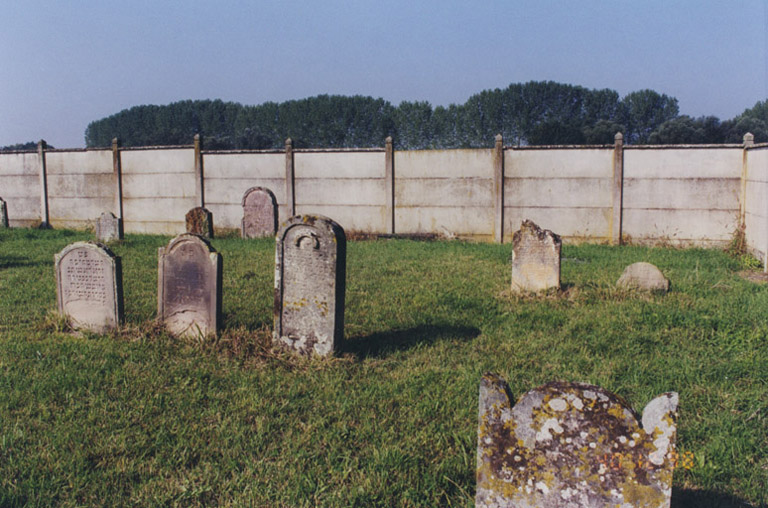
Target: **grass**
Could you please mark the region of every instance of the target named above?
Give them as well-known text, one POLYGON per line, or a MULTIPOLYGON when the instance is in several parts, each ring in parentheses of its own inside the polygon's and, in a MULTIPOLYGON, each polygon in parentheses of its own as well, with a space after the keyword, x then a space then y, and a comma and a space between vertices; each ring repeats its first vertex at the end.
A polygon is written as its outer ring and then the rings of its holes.
POLYGON ((53 254, 71 242, 89 239, 87 232, 0 229, 0 506, 385 506, 473 506, 478 382, 484 371, 500 372, 515 395, 554 379, 595 383, 628 399, 638 411, 657 394, 674 389, 680 393, 679 449, 694 453, 694 468, 675 471, 672 506, 768 506, 768 287, 738 278, 739 262, 717 250, 680 250, 586 245, 563 247, 562 292, 520 298, 509 293, 509 245, 393 240, 349 242, 345 349, 336 359, 300 359, 270 350, 274 248, 273 240, 215 239, 212 244, 224 257, 224 330, 218 340, 184 342, 170 338, 152 323, 156 312, 157 248, 168 243, 169 237, 131 235, 112 249, 123 258, 126 329, 107 335, 70 335, 56 316, 53 254), (636 261, 654 262, 673 281, 668 295, 643 295, 613 287, 625 266, 636 261))

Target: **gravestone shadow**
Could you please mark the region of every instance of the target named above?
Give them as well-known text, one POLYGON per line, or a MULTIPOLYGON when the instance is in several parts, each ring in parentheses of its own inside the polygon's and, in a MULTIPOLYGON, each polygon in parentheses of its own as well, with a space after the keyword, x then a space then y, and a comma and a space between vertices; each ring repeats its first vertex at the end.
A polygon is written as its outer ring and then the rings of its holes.
POLYGON ((441 325, 420 325, 408 329, 374 333, 367 336, 349 338, 343 342, 342 352, 351 353, 361 359, 369 357, 382 357, 395 352, 408 349, 417 345, 431 343, 441 340, 450 339, 472 339, 480 335, 481 331, 476 327, 441 325))
POLYGON ((0 260, 0 269, 9 268, 23 267, 38 266, 44 264, 44 263, 37 261, 30 261, 29 258, 16 256, 3 256, 0 260))
POLYGON ((766 508, 768 505, 764 504, 753 505, 742 499, 726 494, 703 490, 695 490, 672 488, 671 508, 748 508, 759 507, 766 508))

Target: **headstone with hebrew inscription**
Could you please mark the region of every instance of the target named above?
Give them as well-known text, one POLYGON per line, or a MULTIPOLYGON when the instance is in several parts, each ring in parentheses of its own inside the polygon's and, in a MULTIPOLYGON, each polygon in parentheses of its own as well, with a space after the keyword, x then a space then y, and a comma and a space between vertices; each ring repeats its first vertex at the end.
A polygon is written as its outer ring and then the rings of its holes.
POLYGON ((0 197, 0 228, 7 228, 9 227, 7 211, 7 205, 5 201, 0 197))
POLYGON ((97 239, 102 242, 111 242, 123 239, 123 232, 122 219, 118 218, 110 212, 103 212, 96 222, 95 231, 97 239))
POLYGON ((276 344, 303 354, 329 355, 338 349, 343 338, 346 262, 346 238, 343 228, 332 220, 318 215, 293 216, 281 228, 277 235, 275 279, 274 340, 276 344))
POLYGON ((254 187, 247 190, 242 198, 243 215, 241 231, 242 238, 255 238, 267 236, 274 236, 277 229, 278 213, 277 202, 275 196, 269 189, 261 187, 254 187))
POLYGON ((645 262, 638 262, 627 266, 617 282, 617 286, 629 289, 635 289, 643 291, 650 291, 667 292, 671 283, 655 265, 645 262))
POLYGON ((57 287, 57 301, 59 313, 66 318, 72 328, 88 330, 100 333, 116 328, 123 322, 123 300, 121 260, 105 246, 91 242, 76 242, 66 247, 55 256, 55 268, 57 287))
POLYGON ((178 236, 171 241, 168 246, 159 248, 158 295, 158 318, 170 333, 177 336, 198 338, 216 334, 221 320, 222 276, 222 264, 221 255, 214 250, 206 240, 197 235, 187 233, 178 236))
POLYGON ((188 211, 185 217, 186 229, 187 233, 195 234, 207 238, 214 238, 213 214, 209 210, 203 207, 197 207, 188 211))
POLYGON ((535 508, 574 507, 587 508, 629 507, 669 508, 676 456, 675 448, 678 395, 673 392, 663 394, 649 402, 640 418, 623 399, 597 386, 579 383, 553 382, 529 391, 512 406, 508 384, 496 374, 485 373, 480 385, 477 461, 476 508, 535 508))
POLYGON ((549 230, 543 230, 530 220, 524 220, 520 229, 513 234, 512 271, 512 291, 517 293, 530 292, 537 292, 560 287, 560 281, 561 241, 560 237, 549 230))

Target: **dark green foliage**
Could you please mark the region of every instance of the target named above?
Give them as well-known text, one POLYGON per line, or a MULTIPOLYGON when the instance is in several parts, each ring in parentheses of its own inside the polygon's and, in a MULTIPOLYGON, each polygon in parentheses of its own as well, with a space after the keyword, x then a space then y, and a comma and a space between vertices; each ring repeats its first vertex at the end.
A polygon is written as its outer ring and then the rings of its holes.
POLYGON ((362 96, 323 95, 280 103, 268 102, 255 107, 217 100, 183 101, 164 106, 138 106, 90 123, 85 133, 87 147, 106 147, 116 136, 123 146, 191 144, 194 134, 202 134, 204 146, 209 149, 276 149, 284 147, 285 138, 291 137, 295 147, 339 148, 348 147, 382 147, 386 136, 392 136, 398 149, 493 147, 495 135, 501 133, 506 143, 516 145, 613 144, 616 132, 623 132, 625 143, 705 143, 740 142, 744 132, 753 131, 758 142, 768 139, 768 106, 762 102, 731 121, 723 122, 712 116, 697 118, 678 116, 677 99, 651 90, 639 90, 620 98, 616 91, 608 89, 599 90, 547 81, 512 84, 503 89, 485 90, 470 97, 464 104, 433 107, 428 101, 402 102, 396 107, 384 99, 362 96))
MULTIPOLYGON (((0 152, 7 151, 33 151, 37 150, 38 142, 30 141, 25 143, 19 143, 11 145, 0 147, 0 152)), ((50 145, 45 146, 50 149, 55 148, 50 145)))

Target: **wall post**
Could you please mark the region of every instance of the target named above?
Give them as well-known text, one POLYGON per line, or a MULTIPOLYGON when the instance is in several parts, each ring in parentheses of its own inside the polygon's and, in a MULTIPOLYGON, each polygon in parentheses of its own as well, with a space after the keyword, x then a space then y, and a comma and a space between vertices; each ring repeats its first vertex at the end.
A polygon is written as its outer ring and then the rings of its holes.
POLYGON ((39 170, 41 197, 41 213, 40 211, 41 219, 40 228, 45 229, 50 228, 49 215, 49 208, 48 197, 47 180, 46 159, 45 152, 47 145, 44 140, 39 140, 37 147, 39 170))
POLYGON ((203 156, 202 153, 202 142, 200 134, 196 134, 194 137, 194 147, 195 169, 196 194, 197 206, 201 207, 205 207, 204 184, 203 156))
POLYGON ((746 206, 746 196, 748 173, 748 149, 754 145, 754 136, 750 133, 746 133, 743 137, 742 167, 741 174, 741 189, 740 200, 739 222, 738 227, 743 228, 745 227, 746 206))
POLYGON ((395 235, 395 184, 394 157, 393 138, 390 136, 385 139, 385 179, 386 209, 386 234, 395 235))
POLYGON ((613 164, 612 212, 611 229, 611 245, 622 245, 623 199, 624 161, 624 155, 623 136, 621 132, 617 132, 615 136, 613 164))
POLYGON ((115 212, 118 218, 123 219, 123 203, 122 180, 121 159, 118 138, 113 138, 112 143, 113 171, 115 182, 115 212))
POLYGON ((494 235, 494 242, 499 244, 503 243, 504 235, 504 161, 503 138, 501 134, 497 134, 495 138, 495 144, 493 157, 494 175, 494 225, 493 229, 494 235))
POLYGON ((285 188, 286 204, 289 217, 293 217, 296 213, 295 200, 295 183, 294 158, 292 142, 291 138, 287 138, 285 142, 285 188))

